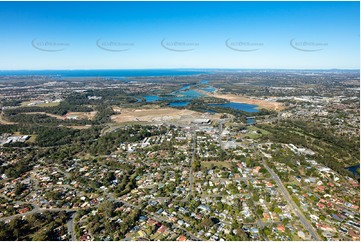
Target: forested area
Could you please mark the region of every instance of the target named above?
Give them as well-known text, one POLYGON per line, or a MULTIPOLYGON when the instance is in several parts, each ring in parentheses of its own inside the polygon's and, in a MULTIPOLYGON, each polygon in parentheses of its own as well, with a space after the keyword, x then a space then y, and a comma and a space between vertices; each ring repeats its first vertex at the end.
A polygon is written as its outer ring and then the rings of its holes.
POLYGON ((75 120, 73 119, 60 119, 43 114, 34 113, 34 114, 29 113, 27 114, 20 113, 18 114, 12 114, 8 116, 7 117, 8 120, 12 122, 20 123, 24 124, 41 125, 49 126, 62 124, 65 125, 88 125, 92 124, 92 121, 84 119, 75 120))
POLYGON ((321 127, 316 124, 303 122, 301 121, 288 120, 279 122, 275 125, 257 124, 257 126, 270 132, 271 134, 263 136, 262 139, 287 144, 293 144, 297 146, 308 148, 316 152, 313 158, 341 174, 356 177, 351 172, 345 169, 345 167, 353 165, 358 161, 359 151, 359 139, 351 140, 347 140, 342 137, 335 136, 330 129, 326 129, 321 127))
POLYGON ((120 105, 126 103, 132 103, 137 102, 137 99, 132 96, 130 96, 124 92, 125 91, 119 88, 114 88, 112 89, 104 89, 88 90, 84 93, 73 93, 66 97, 65 101, 71 105, 100 105, 100 106, 105 104, 109 106, 114 105, 120 105), (93 100, 95 99, 90 99, 88 98, 92 96, 101 97, 101 99, 93 100))
POLYGON ((58 234, 62 234, 66 233, 66 222, 69 218, 69 214, 65 212, 52 213, 48 212, 42 213, 36 213, 32 215, 27 216, 26 219, 17 218, 12 220, 8 223, 0 222, 0 240, 4 241, 17 240, 24 240, 31 241, 29 240, 40 241, 50 241, 59 240, 58 234))
POLYGON ((46 107, 34 106, 30 106, 18 107, 14 109, 10 109, 4 110, 4 113, 6 117, 8 117, 16 115, 21 113, 36 112, 43 112, 62 116, 66 114, 68 113, 66 112, 89 112, 93 111, 93 109, 89 107, 85 106, 77 105, 72 104, 66 101, 62 101, 59 105, 55 106, 46 107))
POLYGON ((35 145, 45 147, 49 146, 53 146, 65 144, 69 144, 71 141, 75 142, 79 140, 84 140, 83 136, 87 137, 95 131, 97 133, 99 132, 99 128, 93 127, 87 130, 80 130, 72 129, 64 127, 44 126, 17 125, 0 125, 0 134, 6 133, 17 132, 24 134, 31 135, 37 135, 35 145))

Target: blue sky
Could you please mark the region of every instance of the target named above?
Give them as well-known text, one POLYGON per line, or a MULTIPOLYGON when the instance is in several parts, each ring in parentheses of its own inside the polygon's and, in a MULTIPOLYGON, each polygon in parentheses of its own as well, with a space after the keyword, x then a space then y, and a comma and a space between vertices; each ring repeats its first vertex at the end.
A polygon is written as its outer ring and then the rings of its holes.
POLYGON ((171 68, 280 68, 285 69, 348 68, 359 69, 360 59, 359 2, 55 2, 0 2, 0 70, 33 69, 118 69, 171 68))

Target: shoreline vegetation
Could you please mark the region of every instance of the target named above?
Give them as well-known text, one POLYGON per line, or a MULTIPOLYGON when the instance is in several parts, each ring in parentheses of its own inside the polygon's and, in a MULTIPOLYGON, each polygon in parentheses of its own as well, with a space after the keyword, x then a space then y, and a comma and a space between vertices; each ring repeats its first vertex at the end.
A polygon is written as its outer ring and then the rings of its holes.
POLYGON ((240 95, 231 94, 215 93, 207 93, 207 96, 212 97, 223 99, 225 99, 230 102, 234 102, 241 103, 257 105, 257 109, 266 108, 264 109, 269 109, 275 111, 280 111, 284 109, 285 108, 283 104, 278 102, 251 98, 246 96, 240 95))

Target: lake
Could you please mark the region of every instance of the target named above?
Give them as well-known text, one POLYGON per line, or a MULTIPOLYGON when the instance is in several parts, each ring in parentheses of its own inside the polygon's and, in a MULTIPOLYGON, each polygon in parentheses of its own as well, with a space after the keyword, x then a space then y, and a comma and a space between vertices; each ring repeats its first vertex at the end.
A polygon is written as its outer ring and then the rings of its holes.
POLYGON ((179 91, 174 94, 178 96, 179 96, 179 95, 185 98, 188 98, 193 99, 198 98, 203 96, 205 95, 195 90, 187 90, 185 91, 179 91))
POLYGON ((216 90, 217 89, 211 86, 209 86, 201 89, 201 90, 208 92, 215 92, 216 90))
POLYGON ((246 123, 247 124, 254 124, 255 120, 252 118, 247 118, 246 123))
MULTIPOLYGON (((186 85, 176 91, 172 92, 171 94, 166 96, 160 97, 156 95, 148 95, 144 97, 147 103, 150 103, 161 100, 166 100, 171 102, 167 106, 174 107, 183 107, 188 106, 191 100, 201 97, 205 96, 205 94, 193 89, 190 89, 192 85, 186 85)), ((216 106, 234 109, 235 110, 246 111, 244 112, 254 113, 259 112, 257 105, 248 104, 244 103, 230 102, 229 103, 217 104, 210 104, 207 106, 216 106)), ((208 86, 200 89, 207 92, 213 92, 217 89, 212 86, 208 86)), ((250 119, 246 121, 249 124, 253 124, 255 120, 250 119)), ((199 83, 203 84, 207 84, 209 82, 204 80, 199 83)))
MULTIPOLYGON (((191 86, 189 85, 185 85, 187 86, 184 86, 178 90, 179 91, 184 91, 190 89, 191 86)), ((176 92, 177 92, 177 91, 176 91, 176 92)))
POLYGON ((354 174, 358 176, 361 174, 357 172, 357 168, 358 170, 360 168, 360 164, 356 165, 344 168, 350 171, 354 174))
POLYGON ((210 106, 215 106, 229 108, 242 111, 253 113, 258 112, 260 111, 256 109, 259 107, 256 105, 248 104, 244 103, 228 102, 230 103, 216 104, 210 104, 210 106))
POLYGON ((150 95, 144 96, 145 100, 149 103, 161 100, 178 101, 186 100, 190 100, 198 98, 204 96, 204 94, 199 92, 195 90, 191 90, 189 85, 187 85, 174 92, 171 93, 171 94, 164 97, 160 97, 156 95, 150 95))
POLYGON ((144 96, 146 102, 152 102, 156 101, 161 100, 159 96, 154 95, 150 95, 148 96, 144 96))
MULTIPOLYGON (((188 86, 186 86, 181 88, 181 89, 177 91, 172 93, 173 95, 168 96, 164 98, 162 98, 156 95, 150 95, 144 96, 146 102, 149 103, 155 102, 161 100, 166 100, 170 101, 169 106, 172 107, 184 107, 189 105, 191 99, 192 100, 206 95, 195 90, 190 90, 188 86)), ((234 109, 251 113, 259 112, 258 107, 257 105, 248 104, 244 103, 230 102, 229 103, 217 104, 210 104, 207 106, 216 106, 234 109)), ((249 119, 248 121, 247 119, 247 124, 253 124, 254 120, 253 119, 249 119)), ((209 87, 212 88, 214 87, 209 87)))
POLYGON ((185 102, 187 101, 183 102, 170 102, 168 105, 171 107, 183 107, 187 106, 190 102, 185 102))

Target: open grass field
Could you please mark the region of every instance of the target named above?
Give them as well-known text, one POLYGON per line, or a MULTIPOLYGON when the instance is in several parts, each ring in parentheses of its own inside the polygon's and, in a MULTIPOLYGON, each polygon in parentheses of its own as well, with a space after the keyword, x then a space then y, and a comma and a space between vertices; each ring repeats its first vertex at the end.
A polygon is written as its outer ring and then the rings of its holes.
POLYGON ((91 112, 69 112, 64 116, 69 117, 70 115, 70 117, 74 116, 79 117, 76 119, 86 119, 90 120, 94 119, 95 115, 96 117, 97 111, 93 111, 91 112))
POLYGON ((44 114, 51 117, 56 118, 60 120, 64 120, 72 118, 72 117, 76 117, 76 119, 86 119, 90 120, 94 118, 97 113, 98 112, 94 111, 92 112, 69 112, 65 115, 64 116, 52 114, 47 113, 43 112, 26 112, 23 114, 44 114))
POLYGON ((201 166, 207 169, 209 169, 213 167, 214 166, 221 168, 226 167, 226 168, 230 168, 231 167, 231 163, 230 162, 226 162, 222 161, 224 162, 212 161, 202 161, 201 164, 201 166))
POLYGON ((21 136, 28 135, 31 137, 25 142, 28 143, 34 143, 36 139, 37 135, 33 135, 33 134, 31 135, 27 134, 23 134, 19 132, 15 132, 14 131, 13 136, 21 136))
MULTIPOLYGON (((44 107, 49 107, 58 106, 60 102, 51 102, 47 103, 39 103, 31 106, 44 107)), ((35 101, 24 101, 26 102, 22 102, 20 106, 30 106, 28 105, 32 103, 35 101)))
POLYGON ((37 136, 38 135, 31 135, 30 138, 25 142, 30 143, 35 143, 37 136))
POLYGON ((67 128, 76 129, 82 130, 83 129, 88 129, 92 127, 91 125, 80 125, 78 126, 66 126, 67 128))
POLYGON ((249 132, 243 135, 246 136, 247 136, 253 139, 255 139, 261 137, 263 135, 267 135, 271 133, 267 131, 254 126, 249 126, 248 128, 249 132), (261 133, 256 133, 257 131, 261 133))

